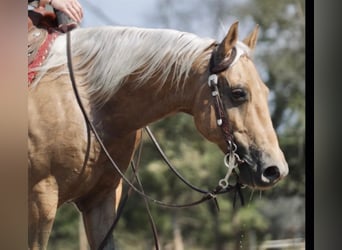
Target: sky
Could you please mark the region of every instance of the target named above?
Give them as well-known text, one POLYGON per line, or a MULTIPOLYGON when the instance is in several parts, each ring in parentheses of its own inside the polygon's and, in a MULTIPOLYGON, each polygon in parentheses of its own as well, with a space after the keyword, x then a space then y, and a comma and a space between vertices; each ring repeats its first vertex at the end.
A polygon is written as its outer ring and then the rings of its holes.
POLYGON ((147 27, 151 26, 148 20, 147 16, 155 10, 156 2, 159 0, 79 0, 84 10, 84 19, 81 25, 83 27, 88 27, 108 25, 117 25, 132 26, 147 27))
MULTIPOLYGON (((180 29, 179 25, 177 25, 177 22, 171 23, 169 27, 164 27, 162 23, 156 21, 156 15, 159 11, 157 5, 160 0, 79 0, 84 10, 84 18, 81 24, 81 27, 92 27, 108 25, 135 26, 149 28, 171 28, 180 29)), ((221 25, 220 34, 214 34, 210 31, 214 30, 211 23, 206 23, 207 18, 200 15, 201 11, 199 9, 198 12, 199 16, 193 15, 193 18, 198 18, 197 26, 190 30, 186 29, 181 31, 192 32, 202 37, 211 37, 215 39, 222 39, 229 27, 237 18, 233 16, 222 21, 221 25)), ((239 34, 245 35, 251 31, 255 24, 251 25, 247 23, 240 25, 239 34)), ((244 0, 229 0, 237 4, 241 4, 244 0)), ((196 8, 190 7, 195 11, 196 11, 196 8)))
MULTIPOLYGON (((178 23, 171 23, 169 27, 164 27, 162 23, 158 22, 155 17, 158 12, 158 0, 79 0, 84 10, 84 18, 81 24, 81 27, 92 27, 108 25, 133 26, 148 28, 172 28, 179 29, 178 23)), ((205 22, 206 18, 196 14, 193 18, 197 18, 197 26, 190 30, 186 29, 181 31, 193 32, 201 37, 210 37, 217 40, 222 39, 228 30, 228 28, 237 18, 233 15, 226 20, 222 20, 220 26, 220 34, 213 35, 211 31, 213 30, 212 24, 205 22)), ((255 23, 254 22, 248 23, 242 23, 240 19, 240 24, 239 29, 240 39, 247 35, 254 27, 255 23)), ((265 81, 267 77, 264 73, 265 72, 262 67, 258 68, 262 77, 265 81)), ((236 4, 240 4, 247 0, 230 0, 236 4)), ((191 7, 195 12, 196 8, 191 7)), ((198 14, 200 14, 201 10, 198 10, 198 14)))

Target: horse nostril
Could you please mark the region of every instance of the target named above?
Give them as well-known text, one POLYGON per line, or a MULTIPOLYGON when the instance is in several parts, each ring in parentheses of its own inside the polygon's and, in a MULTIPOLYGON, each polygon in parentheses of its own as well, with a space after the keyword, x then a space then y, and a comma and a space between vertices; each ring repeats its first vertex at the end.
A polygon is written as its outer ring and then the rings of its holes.
POLYGON ((272 182, 277 181, 280 177, 280 172, 278 167, 274 166, 270 166, 266 168, 263 173, 263 177, 267 179, 267 182, 272 182))

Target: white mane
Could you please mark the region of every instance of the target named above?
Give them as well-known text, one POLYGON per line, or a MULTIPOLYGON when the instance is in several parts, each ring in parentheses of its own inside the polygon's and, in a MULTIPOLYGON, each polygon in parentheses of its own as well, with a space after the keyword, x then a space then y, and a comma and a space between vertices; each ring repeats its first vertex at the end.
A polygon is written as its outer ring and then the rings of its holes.
MULTIPOLYGON (((87 84, 91 97, 100 105, 107 101, 120 87, 124 82, 125 78, 134 72, 139 78, 138 84, 144 84, 146 79, 153 77, 156 72, 160 73, 160 81, 163 85, 167 78, 171 77, 172 81, 178 86, 188 75, 194 61, 200 57, 214 42, 214 40, 200 38, 193 34, 181 32, 173 30, 159 29, 144 29, 129 27, 101 27, 97 28, 84 28, 74 30, 71 34, 71 47, 73 59, 73 67, 75 74, 85 80, 80 84, 87 84), (172 76, 169 75, 173 72, 172 76)), ((58 67, 67 64, 66 49, 66 38, 64 35, 57 38, 45 63, 40 69, 40 73, 37 78, 36 83, 49 69, 58 67)), ((62 71, 56 73, 59 75, 68 73, 67 67, 61 67, 62 71)), ((209 60, 210 54, 209 50, 204 59, 209 60)))
MULTIPOLYGON (((159 74, 159 82, 161 87, 165 84, 167 79, 171 79, 172 83, 178 87, 182 86, 190 71, 196 59, 201 58, 204 62, 208 62, 211 55, 211 51, 207 49, 216 42, 212 39, 206 39, 200 38, 193 34, 167 29, 147 29, 131 27, 118 27, 106 26, 108 27, 86 28, 82 28, 72 31, 71 36, 71 51, 73 58, 73 69, 76 76, 81 76, 76 80, 83 79, 83 82, 77 82, 80 84, 86 85, 89 92, 90 96, 96 105, 102 105, 113 96, 123 83, 128 76, 134 73, 138 80, 135 85, 138 87, 147 82, 148 79, 154 77, 159 74)), ((34 87, 48 70, 59 68, 53 72, 57 78, 58 75, 69 74, 67 67, 59 67, 67 65, 66 44, 66 39, 65 35, 61 35, 56 40, 52 47, 48 57, 44 65, 38 68, 38 75, 31 87, 34 87)), ((232 65, 244 54, 250 55, 249 48, 240 41, 236 45, 237 51, 237 55, 232 65)))

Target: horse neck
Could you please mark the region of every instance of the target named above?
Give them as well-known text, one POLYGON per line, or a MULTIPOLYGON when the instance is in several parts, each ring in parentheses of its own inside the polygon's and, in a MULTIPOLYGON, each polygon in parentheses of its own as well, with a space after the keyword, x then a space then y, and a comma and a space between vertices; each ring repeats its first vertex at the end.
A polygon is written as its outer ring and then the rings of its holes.
POLYGON ((183 87, 178 88, 170 82, 166 82, 159 90, 160 83, 152 81, 137 88, 135 86, 134 80, 128 79, 129 82, 123 85, 123 86, 103 108, 102 113, 105 117, 105 121, 102 121, 104 127, 108 127, 108 131, 113 131, 116 135, 119 130, 122 135, 130 133, 144 127, 153 122, 176 113, 183 112, 187 113, 191 115, 196 97, 201 90, 206 87, 205 81, 205 69, 195 71, 191 72, 183 87))

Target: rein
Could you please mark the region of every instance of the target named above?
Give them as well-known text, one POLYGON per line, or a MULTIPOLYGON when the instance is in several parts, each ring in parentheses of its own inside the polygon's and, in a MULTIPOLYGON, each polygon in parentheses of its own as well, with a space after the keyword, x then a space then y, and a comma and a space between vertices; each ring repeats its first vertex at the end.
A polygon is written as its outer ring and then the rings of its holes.
MULTIPOLYGON (((163 207, 176 208, 184 208, 194 206, 209 200, 213 199, 218 210, 219 210, 218 204, 216 199, 216 195, 236 190, 234 198, 234 205, 237 192, 239 195, 242 206, 244 203, 241 191, 242 184, 238 183, 234 185, 230 185, 228 180, 233 170, 237 170, 238 164, 242 162, 239 157, 235 152, 237 148, 236 144, 233 142, 233 138, 228 125, 228 118, 223 103, 219 94, 218 83, 218 78, 216 74, 225 70, 229 67, 234 59, 234 55, 227 60, 224 60, 222 65, 220 64, 213 67, 210 64, 210 71, 211 75, 209 76, 208 83, 212 91, 212 95, 215 99, 215 107, 217 119, 217 123, 221 128, 225 140, 227 144, 228 152, 224 158, 224 165, 228 168, 226 176, 220 180, 217 186, 211 191, 203 190, 195 186, 186 180, 172 165, 159 145, 157 141, 148 127, 145 128, 148 134, 164 160, 173 173, 188 186, 192 189, 204 195, 201 199, 185 204, 180 204, 166 203, 155 199, 145 194, 141 183, 136 173, 136 168, 132 167, 135 178, 138 183, 139 188, 134 185, 124 174, 112 158, 106 148, 94 125, 87 114, 77 89, 72 63, 70 31, 66 33, 67 45, 67 64, 70 78, 76 99, 86 122, 87 129, 92 131, 101 148, 110 162, 114 170, 116 171, 129 187, 129 191, 123 201, 123 205, 120 204, 117 214, 112 226, 104 239, 100 245, 99 250, 103 248, 107 239, 113 230, 121 214, 124 204, 127 200, 130 191, 133 190, 145 199, 145 202, 149 200, 163 207)), ((159 249, 156 238, 156 233, 153 220, 152 221, 152 227, 156 245, 156 249, 159 249)), ((87 153, 83 165, 85 167, 88 159, 87 153)), ((90 146, 90 137, 88 132, 88 149, 90 146)), ((150 212, 149 215, 151 219, 150 212)))

